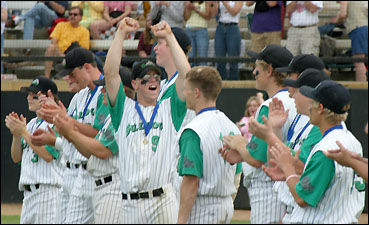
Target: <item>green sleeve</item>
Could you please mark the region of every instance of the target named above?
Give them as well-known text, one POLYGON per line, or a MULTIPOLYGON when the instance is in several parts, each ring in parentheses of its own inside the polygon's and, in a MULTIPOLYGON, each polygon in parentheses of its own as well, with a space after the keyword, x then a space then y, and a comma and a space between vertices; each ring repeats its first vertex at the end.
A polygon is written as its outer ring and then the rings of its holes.
POLYGON ((171 110, 174 127, 175 127, 176 131, 179 131, 187 111, 186 104, 186 102, 179 99, 176 88, 175 84, 173 84, 166 90, 172 94, 170 101, 171 101, 171 110))
POLYGON ((299 196, 307 203, 314 208, 318 203, 330 184, 335 174, 335 165, 333 160, 328 158, 320 150, 312 156, 307 165, 303 173, 300 178, 300 181, 296 185, 296 191, 299 196))
POLYGON ((94 121, 93 127, 98 130, 100 130, 101 129, 103 125, 105 120, 107 117, 109 113, 109 108, 101 102, 103 102, 103 95, 100 91, 100 96, 99 94, 97 104, 96 111, 96 115, 94 121))
POLYGON ((321 131, 320 133, 319 127, 315 126, 313 126, 313 127, 310 131, 307 138, 304 140, 300 148, 301 152, 300 151, 299 159, 304 163, 306 163, 306 161, 311 151, 316 144, 321 140, 322 136, 321 131))
POLYGON ((237 163, 236 169, 236 173, 234 174, 238 174, 242 172, 242 163, 237 163))
MULTIPOLYGON (((250 141, 246 146, 247 150, 248 150, 250 155, 257 160, 264 162, 264 163, 267 162, 267 143, 263 140, 253 135, 250 141)), ((262 106, 262 107, 260 110, 257 120, 258 123, 264 124, 262 117, 264 114, 268 119, 269 107, 266 106, 262 106)))
POLYGON ((116 98, 115 106, 111 108, 111 104, 108 96, 108 92, 106 93, 107 95, 108 106, 112 121, 115 131, 118 130, 123 114, 124 105, 126 97, 123 88, 123 84, 121 81, 120 85, 116 98))
POLYGON ((182 134, 179 141, 180 153, 180 158, 177 166, 177 170, 180 176, 187 175, 192 175, 196 176, 200 178, 203 176, 203 157, 202 152, 200 148, 200 139, 198 135, 194 131, 190 129, 186 129, 182 134))
POLYGON ((174 84, 172 85, 164 91, 164 92, 160 100, 160 102, 171 97, 173 93, 172 93, 174 89, 172 87, 176 85, 174 84))
MULTIPOLYGON (((45 149, 55 158, 53 159, 58 159, 60 155, 60 152, 57 150, 56 150, 54 146, 46 145, 45 144, 45 149)), ((56 136, 57 137, 61 137, 60 135, 55 129, 54 125, 52 125, 51 129, 55 132, 56 136)))
POLYGON ((114 133, 115 133, 113 124, 110 121, 110 123, 107 128, 107 129, 102 130, 103 134, 99 139, 100 133, 97 134, 95 138, 102 144, 110 150, 113 154, 114 156, 118 151, 118 145, 114 137, 114 133))

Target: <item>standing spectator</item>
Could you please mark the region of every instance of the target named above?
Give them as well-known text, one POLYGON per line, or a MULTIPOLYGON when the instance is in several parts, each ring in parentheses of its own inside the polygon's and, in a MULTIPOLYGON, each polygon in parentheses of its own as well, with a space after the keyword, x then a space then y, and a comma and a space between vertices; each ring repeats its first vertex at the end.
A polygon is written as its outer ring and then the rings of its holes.
POLYGON ((124 17, 129 16, 132 10, 131 8, 132 2, 130 1, 104 1, 104 5, 105 7, 103 16, 104 20, 99 20, 92 22, 90 27, 92 39, 97 40, 101 40, 100 33, 118 25, 118 24, 124 17))
MULTIPOLYGON (((231 56, 240 57, 241 37, 240 30, 238 24, 243 1, 221 1, 218 5, 218 14, 219 18, 218 23, 216 30, 215 37, 215 53, 216 57, 225 57, 228 53, 228 56, 233 57, 231 56)), ((230 63, 230 69, 229 74, 227 74, 226 63, 222 62, 217 63, 217 68, 223 80, 239 80, 239 76, 238 63, 230 63)))
POLYGON ((319 18, 318 16, 319 10, 323 8, 323 1, 287 1, 287 12, 290 16, 290 26, 288 31, 287 36, 286 48, 291 51, 292 55, 305 54, 314 54, 315 56, 319 56, 320 38, 320 34, 318 28, 319 18))
POLYGON ((146 19, 146 23, 144 32, 141 33, 139 38, 139 42, 137 48, 138 54, 139 52, 139 56, 144 57, 150 56, 152 48, 154 41, 153 36, 152 36, 150 27, 152 24, 152 20, 150 16, 147 16, 146 19))
MULTIPOLYGON (((261 103, 262 96, 261 98, 257 96, 251 96, 247 101, 245 110, 244 115, 239 122, 236 123, 240 130, 242 135, 250 141, 252 135, 248 130, 248 122, 251 117, 253 117, 254 119, 257 110, 262 102, 261 103)), ((260 91, 258 94, 260 93, 263 94, 260 91)))
MULTIPOLYGON (((186 1, 186 5, 184 13, 184 18, 186 21, 186 32, 191 40, 191 44, 192 48, 188 55, 190 57, 207 57, 208 55, 209 38, 208 31, 208 23, 211 17, 211 6, 212 2, 206 1, 186 1)), ((191 67, 199 65, 206 65, 206 62, 198 63, 191 63, 191 67)))
MULTIPOLYGON (((83 12, 81 8, 77 7, 72 7, 69 12, 69 21, 65 22, 61 22, 57 24, 57 25, 53 31, 50 36, 51 42, 46 51, 44 56, 64 56, 66 51, 74 42, 78 42, 79 45, 84 48, 89 49, 90 47, 89 31, 84 27, 79 24, 83 16, 83 12)), ((53 61, 45 61, 45 76, 50 78, 53 61)))
MULTIPOLYGON (((4 39, 5 21, 6 21, 8 16, 7 7, 7 2, 5 1, 1 1, 1 56, 3 55, 4 47, 4 39)), ((3 74, 3 63, 1 59, 1 74, 3 74)))
POLYGON ((38 1, 34 7, 25 13, 26 14, 21 16, 17 16, 10 21, 10 27, 14 27, 18 25, 21 19, 25 21, 24 25, 23 38, 25 40, 33 40, 34 28, 50 27, 55 19, 59 18, 64 17, 64 14, 68 7, 68 1, 38 1))
POLYGON ((155 1, 152 5, 151 10, 149 14, 153 20, 155 19, 159 12, 161 14, 160 19, 158 22, 162 21, 166 21, 172 29, 174 27, 179 27, 183 29, 184 29, 184 11, 185 5, 183 1, 155 1))
MULTIPOLYGON (((365 2, 361 1, 355 1, 351 2, 345 1, 340 1, 340 11, 336 18, 331 19, 333 23, 340 23, 345 22, 346 30, 351 40, 352 56, 355 58, 363 58, 368 56, 368 8, 364 6, 365 2)), ((357 81, 366 81, 366 68, 364 62, 355 62, 354 64, 356 72, 355 79, 357 81)))
POLYGON ((272 44, 276 44, 280 45, 281 39, 282 20, 281 19, 281 8, 283 4, 283 1, 255 1, 246 1, 246 6, 251 6, 255 4, 254 13, 252 18, 251 31, 251 45, 250 50, 258 52, 262 50, 266 45, 272 44))
POLYGON ((73 1, 72 3, 72 7, 77 6, 83 9, 83 16, 81 21, 80 24, 81 25, 86 28, 89 29, 92 22, 96 20, 100 20, 103 19, 104 7, 104 2, 102 1, 73 1))

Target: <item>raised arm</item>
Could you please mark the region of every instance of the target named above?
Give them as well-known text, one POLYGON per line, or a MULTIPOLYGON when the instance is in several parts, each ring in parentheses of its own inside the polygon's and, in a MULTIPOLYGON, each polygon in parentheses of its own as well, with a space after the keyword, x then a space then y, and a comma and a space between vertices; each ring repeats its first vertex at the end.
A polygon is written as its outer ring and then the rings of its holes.
POLYGON ((127 17, 121 21, 119 26, 117 30, 113 41, 109 49, 106 59, 104 69, 105 80, 106 84, 106 88, 111 106, 114 107, 116 102, 117 94, 121 83, 121 79, 119 75, 119 69, 121 62, 122 52, 123 46, 123 42, 125 39, 127 34, 131 32, 135 32, 139 27, 139 23, 134 19, 127 17))

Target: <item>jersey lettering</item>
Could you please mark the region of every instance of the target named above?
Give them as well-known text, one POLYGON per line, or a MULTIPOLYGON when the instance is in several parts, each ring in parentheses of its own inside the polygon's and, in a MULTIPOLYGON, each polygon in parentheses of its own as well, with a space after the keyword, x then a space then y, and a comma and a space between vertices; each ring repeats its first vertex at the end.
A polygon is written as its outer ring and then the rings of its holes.
MULTIPOLYGON (((353 186, 355 186, 356 190, 360 192, 366 191, 365 190, 365 184, 362 178, 355 172, 354 171, 353 182, 353 186)), ((352 186, 351 189, 351 193, 353 189, 353 188, 352 186)))
MULTIPOLYGON (((136 124, 128 124, 126 128, 126 138, 130 133, 131 132, 136 132, 140 130, 144 130, 144 126, 142 122, 141 121, 138 125, 136 124)), ((161 121, 160 123, 154 122, 152 128, 154 129, 158 129, 158 127, 161 131, 163 129, 163 125, 161 121)))
POLYGON ((158 136, 153 136, 152 139, 152 149, 155 153, 157 148, 157 147, 160 137, 158 136))
POLYGON ((34 163, 37 163, 38 161, 38 155, 35 153, 33 153, 34 157, 30 160, 34 163))

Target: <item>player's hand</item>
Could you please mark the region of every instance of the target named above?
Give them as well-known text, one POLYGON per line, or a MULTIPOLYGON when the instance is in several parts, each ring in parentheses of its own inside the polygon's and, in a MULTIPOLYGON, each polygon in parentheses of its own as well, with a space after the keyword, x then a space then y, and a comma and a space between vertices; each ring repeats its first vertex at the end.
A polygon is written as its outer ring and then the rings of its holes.
POLYGON ((344 147, 340 141, 336 141, 337 146, 338 144, 339 149, 331 150, 326 150, 322 151, 327 157, 332 159, 336 161, 340 164, 344 166, 349 167, 353 164, 353 160, 357 159, 360 160, 361 156, 355 153, 350 151, 346 148, 344 147))
POLYGON ((270 103, 269 104, 268 123, 269 121, 270 126, 275 130, 282 129, 283 126, 288 118, 289 110, 284 111, 284 106, 282 101, 275 97, 274 97, 270 103))
POLYGON ((60 100, 58 103, 58 105, 51 104, 47 104, 47 103, 41 106, 41 108, 37 111, 41 117, 43 119, 47 122, 49 123, 53 123, 53 121, 54 117, 58 114, 63 115, 67 115, 65 106, 63 104, 60 100))
POLYGON ((171 28, 167 22, 166 21, 162 21, 157 24, 153 25, 150 27, 153 34, 156 38, 165 38, 172 34, 172 32, 171 28))
MULTIPOLYGON (((296 174, 294 166, 295 160, 291 153, 290 154, 289 148, 285 145, 284 144, 282 145, 278 143, 277 143, 270 148, 270 152, 275 161, 277 166, 285 173, 283 174, 296 174)), ((272 160, 271 158, 270 162, 272 160)))
POLYGON ((237 151, 233 149, 229 149, 228 147, 224 148, 225 147, 221 148, 218 151, 224 159, 228 162, 233 165, 233 164, 238 163, 243 161, 243 160, 241 156, 238 151, 237 151))
POLYGON ((36 146, 40 146, 49 145, 53 146, 55 144, 56 136, 54 131, 48 126, 47 125, 49 132, 43 129, 40 129, 40 128, 35 131, 34 132, 31 136, 31 143, 36 146))
POLYGON ((284 173, 277 165, 276 161, 274 159, 270 159, 269 163, 273 168, 269 167, 271 168, 266 167, 263 163, 262 167, 263 171, 273 180, 279 181, 283 181, 287 178, 286 177, 284 173))
POLYGON ((67 115, 63 116, 63 115, 58 114, 54 117, 54 121, 53 122, 55 126, 57 129, 57 131, 67 139, 70 140, 71 137, 76 129, 74 123, 74 119, 71 117, 67 115))
POLYGON ((119 31, 123 31, 127 34, 131 32, 135 32, 140 26, 138 21, 134 19, 129 17, 124 17, 120 22, 118 29, 119 31))
POLYGON ((56 105, 58 104, 56 103, 53 95, 51 91, 52 90, 48 90, 48 96, 50 97, 48 97, 44 94, 40 93, 42 92, 40 91, 37 93, 38 99, 39 100, 41 105, 45 104, 49 104, 56 105))
POLYGON ((248 139, 247 139, 241 135, 237 134, 239 135, 231 135, 225 136, 223 137, 223 141, 224 145, 229 146, 226 148, 229 148, 238 151, 243 150, 248 143, 248 139))
POLYGON ((249 127, 249 132, 253 134, 255 136, 263 140, 265 140, 273 135, 273 130, 270 124, 269 123, 269 119, 267 119, 263 114, 262 118, 264 122, 264 124, 262 124, 258 122, 252 117, 251 116, 248 123, 249 127))
POLYGON ((5 123, 6 125, 14 136, 19 137, 27 131, 26 126, 26 118, 21 114, 20 118, 17 114, 13 113, 12 113, 7 116, 6 115, 5 123))

